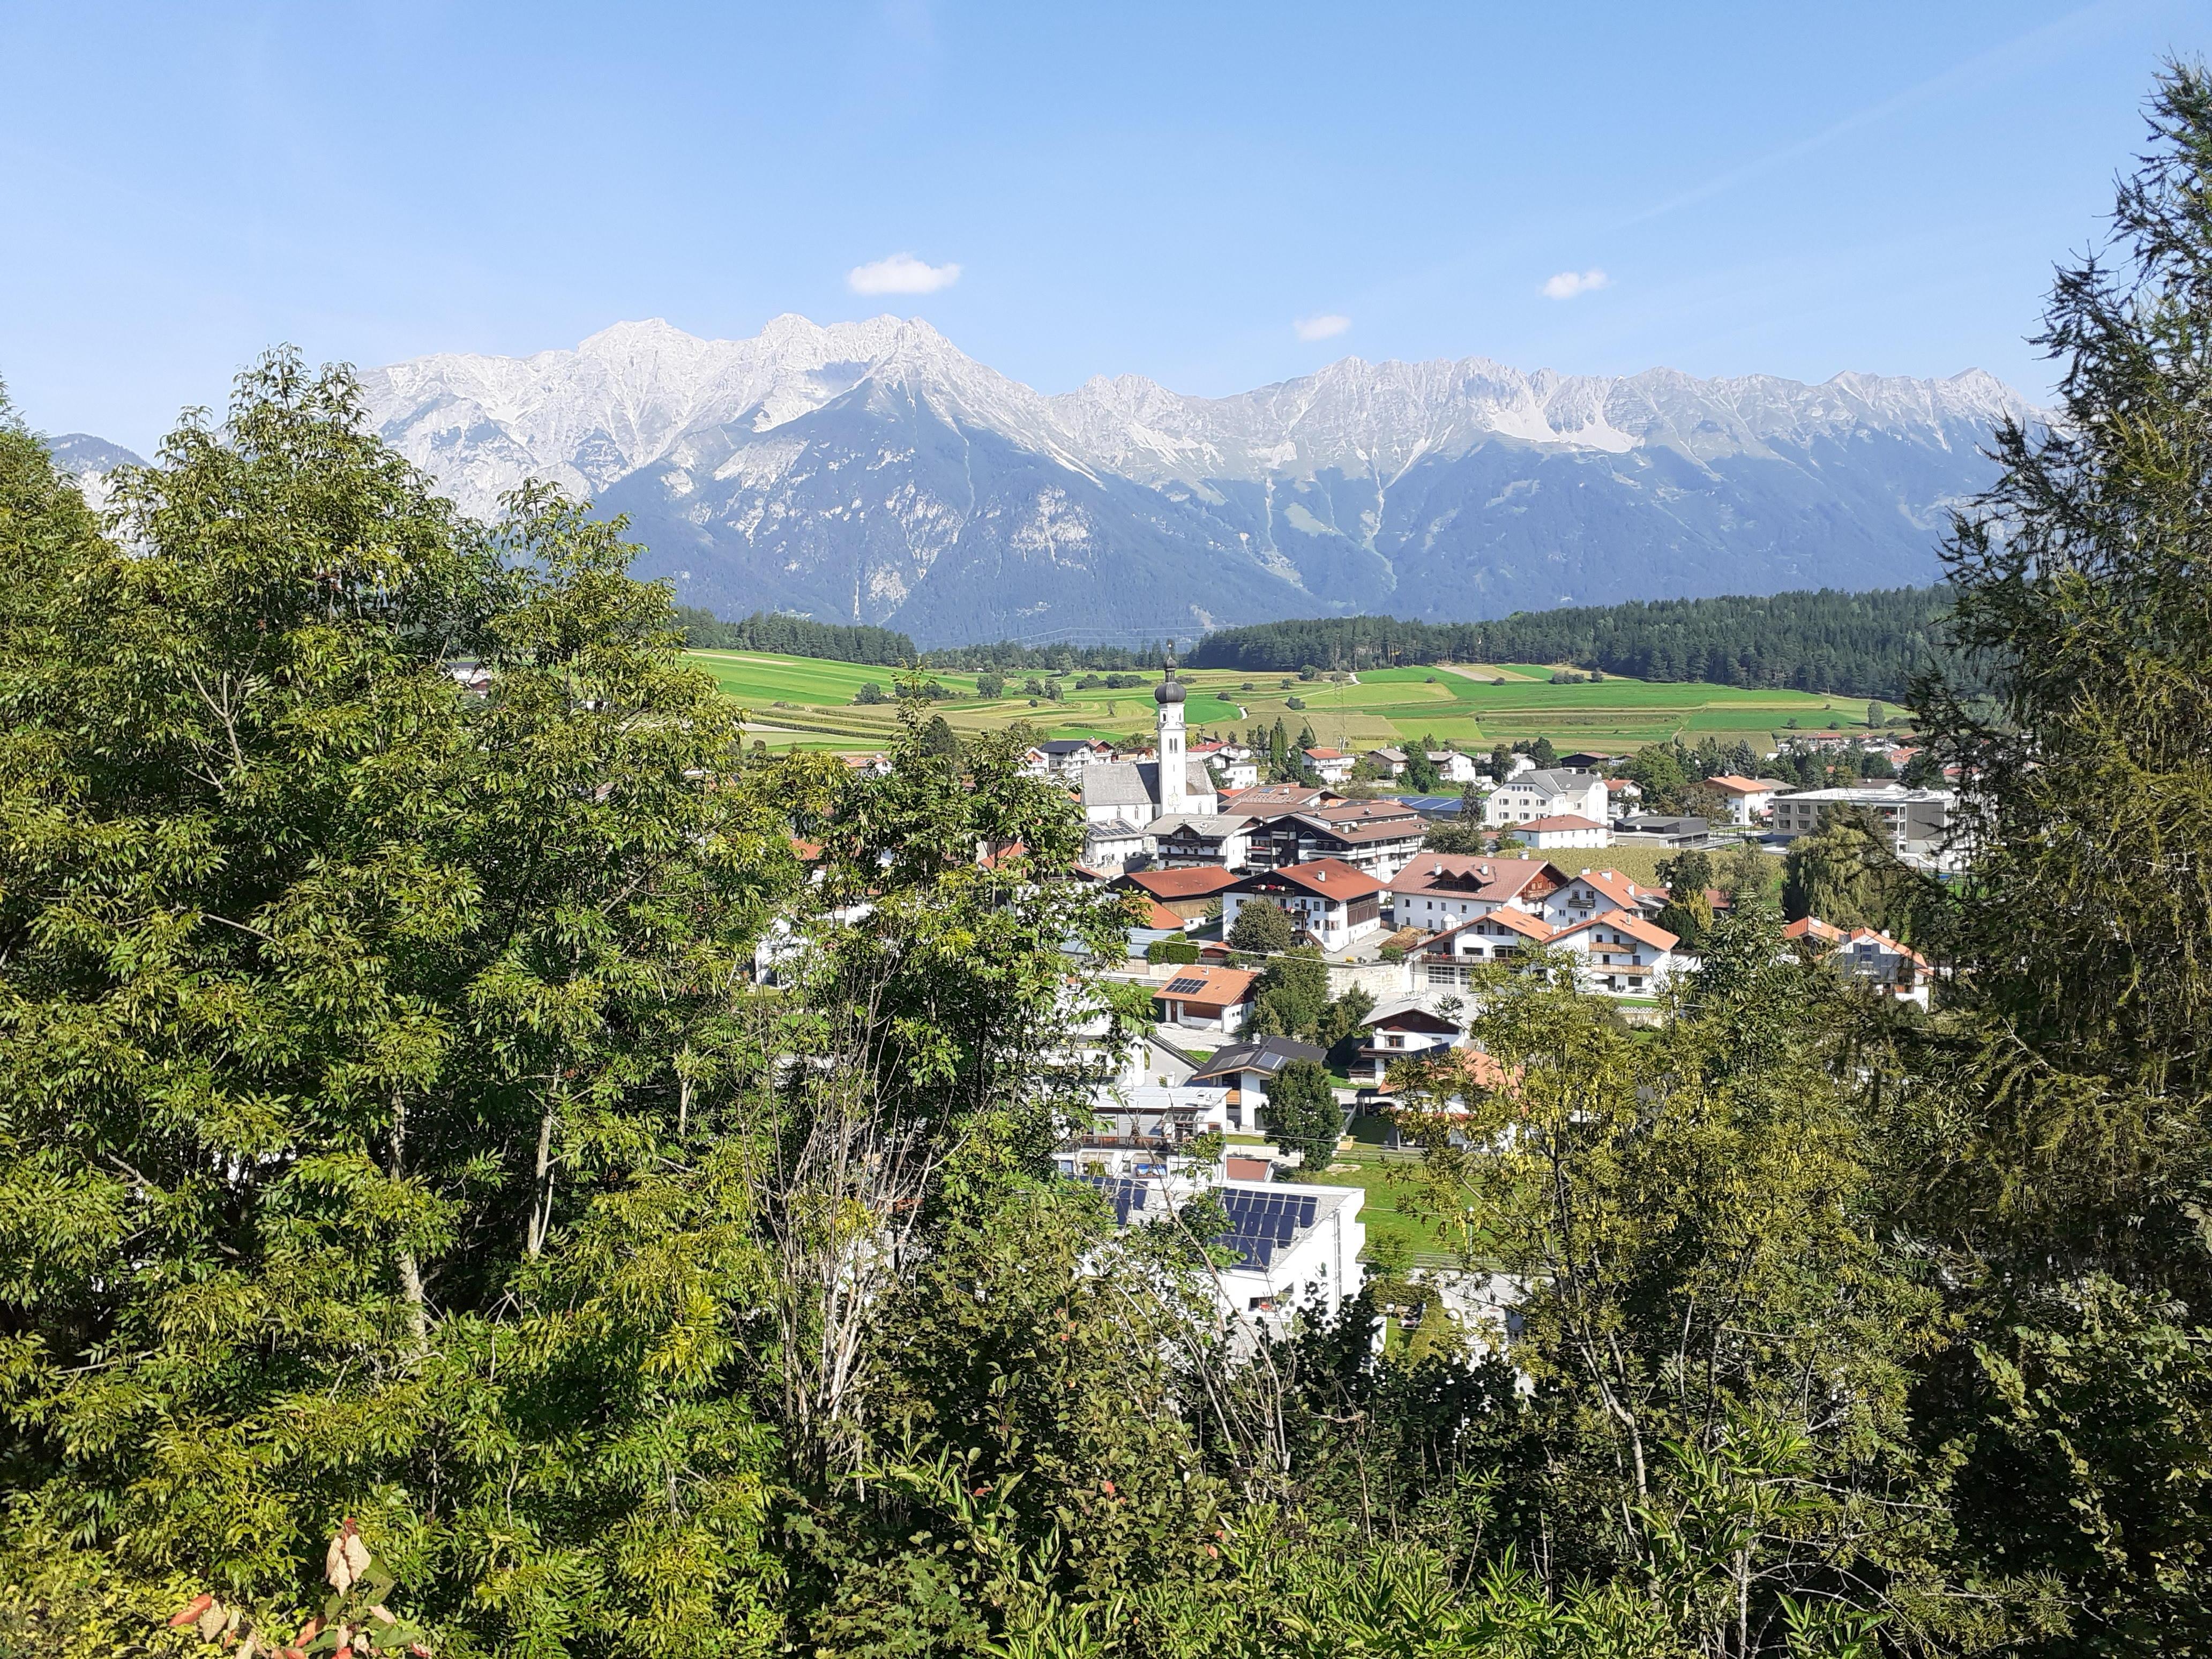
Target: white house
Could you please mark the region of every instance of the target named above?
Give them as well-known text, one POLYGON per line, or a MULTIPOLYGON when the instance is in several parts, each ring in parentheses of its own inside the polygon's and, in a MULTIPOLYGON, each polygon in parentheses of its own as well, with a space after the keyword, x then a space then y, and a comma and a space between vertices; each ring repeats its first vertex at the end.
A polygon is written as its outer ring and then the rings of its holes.
POLYGON ((1308 863, 1287 866, 1249 876, 1222 892, 1224 937, 1234 927, 1237 914, 1244 903, 1256 901, 1274 903, 1287 912, 1293 925, 1327 951, 1341 951, 1381 929, 1382 882, 1338 859, 1323 859, 1308 863))
POLYGON ((1367 751, 1364 758, 1386 777, 1395 779, 1404 775, 1408 762, 1405 751, 1393 747, 1383 747, 1367 751))
POLYGON ((1752 779, 1732 774, 1722 774, 1705 778, 1703 786, 1720 794, 1729 803, 1729 822, 1741 827, 1752 827, 1765 820, 1774 798, 1790 789, 1784 781, 1771 779, 1752 779))
POLYGON ((1899 1000, 1914 1002, 1924 1010, 1929 1006, 1933 970, 1926 957, 1877 930, 1862 927, 1844 932, 1809 915, 1784 927, 1784 936, 1821 951, 1839 972, 1880 985, 1899 1000))
POLYGON ((1455 750, 1426 751, 1428 760, 1435 766, 1441 779, 1445 782, 1462 786, 1476 781, 1486 775, 1478 768, 1473 757, 1455 750))
POLYGON ((1546 897, 1571 879, 1565 872, 1545 860, 1421 852, 1398 872, 1389 883, 1394 924, 1398 927, 1415 927, 1425 933, 1440 933, 1506 906, 1540 915, 1546 897))
POLYGON ((1503 907, 1434 936, 1423 945, 1423 982, 1432 989, 1468 984, 1471 968, 1512 959, 1527 951, 1544 947, 1554 931, 1540 918, 1518 908, 1503 907))
POLYGON ((1213 777, 1204 763, 1188 757, 1184 720, 1185 687, 1176 679, 1171 659, 1155 693, 1158 760, 1149 762, 1093 760, 1083 766, 1081 776, 1083 811, 1087 822, 1124 821, 1141 829, 1164 816, 1192 813, 1211 816, 1219 809, 1213 777))
POLYGON ((1611 909, 1638 913, 1645 908, 1644 900, 1655 897, 1663 905, 1664 890, 1646 889, 1616 871, 1584 869, 1569 878, 1544 896, 1539 910, 1544 921, 1554 929, 1575 926, 1611 909))
POLYGON ((1553 932, 1547 948, 1571 952, 1579 958, 1577 980, 1584 990, 1618 995, 1644 996, 1662 990, 1680 965, 1677 936, 1639 915, 1615 908, 1553 932))
POLYGON ((1540 850, 1603 848, 1610 844, 1610 830, 1605 823, 1571 814, 1530 819, 1514 826, 1513 831, 1527 847, 1540 850))
POLYGON ((1222 791, 1236 791, 1256 787, 1260 778, 1260 769, 1257 762, 1249 757, 1233 757, 1224 755, 1214 757, 1210 764, 1222 791))
POLYGON ((1501 827, 1547 817, 1576 816, 1597 823, 1607 821, 1607 793, 1603 778, 1595 774, 1540 769, 1510 779, 1499 785, 1485 803, 1485 823, 1492 827, 1501 827))
POLYGON ((1325 784, 1336 785, 1348 781, 1357 764, 1357 758, 1335 748, 1308 748, 1302 751, 1310 768, 1325 784))
POLYGON ((1146 831, 1119 818, 1086 823, 1082 862, 1091 869, 1109 873, 1120 873, 1131 860, 1146 856, 1153 845, 1146 831))
POLYGON ((1024 769, 1033 775, 1076 779, 1092 762, 1112 759, 1112 745, 1097 739, 1054 739, 1038 744, 1026 751, 1024 769))
POLYGON ((1228 1127, 1237 1131, 1256 1130, 1261 1125, 1270 1084, 1285 1066, 1300 1060, 1318 1064, 1326 1060, 1325 1049, 1294 1038, 1270 1036, 1227 1044, 1192 1072, 1191 1082, 1223 1087, 1227 1092, 1228 1127))
POLYGON ((1456 1047, 1466 1040, 1459 1024, 1431 1011, 1419 998, 1398 998, 1378 1006, 1362 1021, 1365 1034, 1359 1049, 1346 1070, 1353 1085, 1378 1086, 1384 1082, 1388 1066, 1393 1062, 1438 1049, 1456 1047))
POLYGON ((1175 966, 1166 984, 1153 994, 1163 1023, 1192 1029, 1232 1033, 1241 1029, 1254 1001, 1256 972, 1206 964, 1191 963, 1175 966))

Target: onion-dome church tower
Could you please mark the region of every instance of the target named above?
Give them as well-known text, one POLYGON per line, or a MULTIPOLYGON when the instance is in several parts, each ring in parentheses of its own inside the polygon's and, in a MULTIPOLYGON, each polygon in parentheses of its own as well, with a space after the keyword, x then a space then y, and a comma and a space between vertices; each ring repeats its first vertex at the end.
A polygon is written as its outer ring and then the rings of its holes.
POLYGON ((1158 759, 1158 811, 1163 815, 1187 811, 1187 737, 1184 722, 1186 689, 1176 677, 1176 666, 1171 651, 1165 659, 1164 679, 1154 693, 1157 706, 1157 749, 1158 759))

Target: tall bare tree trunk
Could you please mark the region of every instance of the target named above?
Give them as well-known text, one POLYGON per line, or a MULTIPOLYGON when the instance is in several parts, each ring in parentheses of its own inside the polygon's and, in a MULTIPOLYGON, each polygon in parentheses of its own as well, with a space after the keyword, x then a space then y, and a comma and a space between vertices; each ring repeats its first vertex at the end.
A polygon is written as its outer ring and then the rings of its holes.
MULTIPOLYGON (((398 1255, 398 1268, 402 1292, 406 1303, 417 1355, 428 1350, 428 1321, 427 1301, 418 1260, 411 1249, 403 1249, 398 1255)), ((389 1134, 389 1176, 395 1182, 405 1179, 405 1141, 407 1108, 399 1087, 395 1084, 392 1097, 392 1114, 389 1134)))
POLYGON ((532 1206, 526 1233, 526 1253, 533 1259, 540 1255, 550 1228, 554 1188, 551 1139, 557 1108, 557 1096, 547 1099, 542 1112, 537 1145, 532 1206))

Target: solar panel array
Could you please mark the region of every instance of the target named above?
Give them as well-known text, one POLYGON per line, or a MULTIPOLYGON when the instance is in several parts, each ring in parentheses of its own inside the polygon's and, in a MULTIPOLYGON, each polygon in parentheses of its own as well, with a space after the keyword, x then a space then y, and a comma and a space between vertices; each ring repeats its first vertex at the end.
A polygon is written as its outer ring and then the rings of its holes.
POLYGON ((1145 1209, 1147 1199, 1147 1188, 1144 1182, 1124 1177, 1085 1175, 1078 1178, 1103 1193, 1113 1206, 1116 1224, 1127 1224, 1132 1212, 1145 1209))
POLYGON ((1315 1196, 1221 1188, 1213 1194, 1229 1218, 1230 1229, 1213 1242, 1241 1252, 1248 1266, 1269 1268, 1276 1249, 1289 1245, 1297 1231, 1313 1226, 1318 1202, 1315 1196))
POLYGON ((1206 989, 1207 981, 1203 977, 1185 977, 1177 978, 1169 984, 1163 994, 1173 996, 1194 994, 1206 989))

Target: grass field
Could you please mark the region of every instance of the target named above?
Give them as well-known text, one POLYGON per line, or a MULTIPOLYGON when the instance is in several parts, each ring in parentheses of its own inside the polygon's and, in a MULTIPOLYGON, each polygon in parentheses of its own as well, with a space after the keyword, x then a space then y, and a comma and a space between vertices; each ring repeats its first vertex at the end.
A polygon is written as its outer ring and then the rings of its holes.
MULTIPOLYGON (((1433 738, 1468 749, 1545 736, 1563 750, 1595 746, 1626 748, 1675 737, 1747 738, 1759 744, 1794 720, 1807 728, 1863 722, 1866 703, 1850 697, 1608 678, 1601 683, 1553 685, 1544 665, 1504 665, 1371 670, 1354 683, 1303 682, 1291 676, 1189 671, 1186 718, 1195 733, 1224 736, 1257 722, 1310 726, 1319 744, 1352 750, 1433 738)), ((728 696, 745 705, 773 748, 799 746, 849 749, 881 746, 896 727, 895 706, 856 706, 853 700, 866 682, 891 690, 893 672, 885 668, 760 653, 701 651, 690 655, 728 696)), ((975 732, 1027 720, 1051 737, 1117 737, 1152 730, 1155 708, 1148 687, 1074 690, 1072 676, 1062 702, 1015 696, 978 701, 974 676, 942 672, 933 677, 960 699, 935 706, 957 731, 975 732)))

